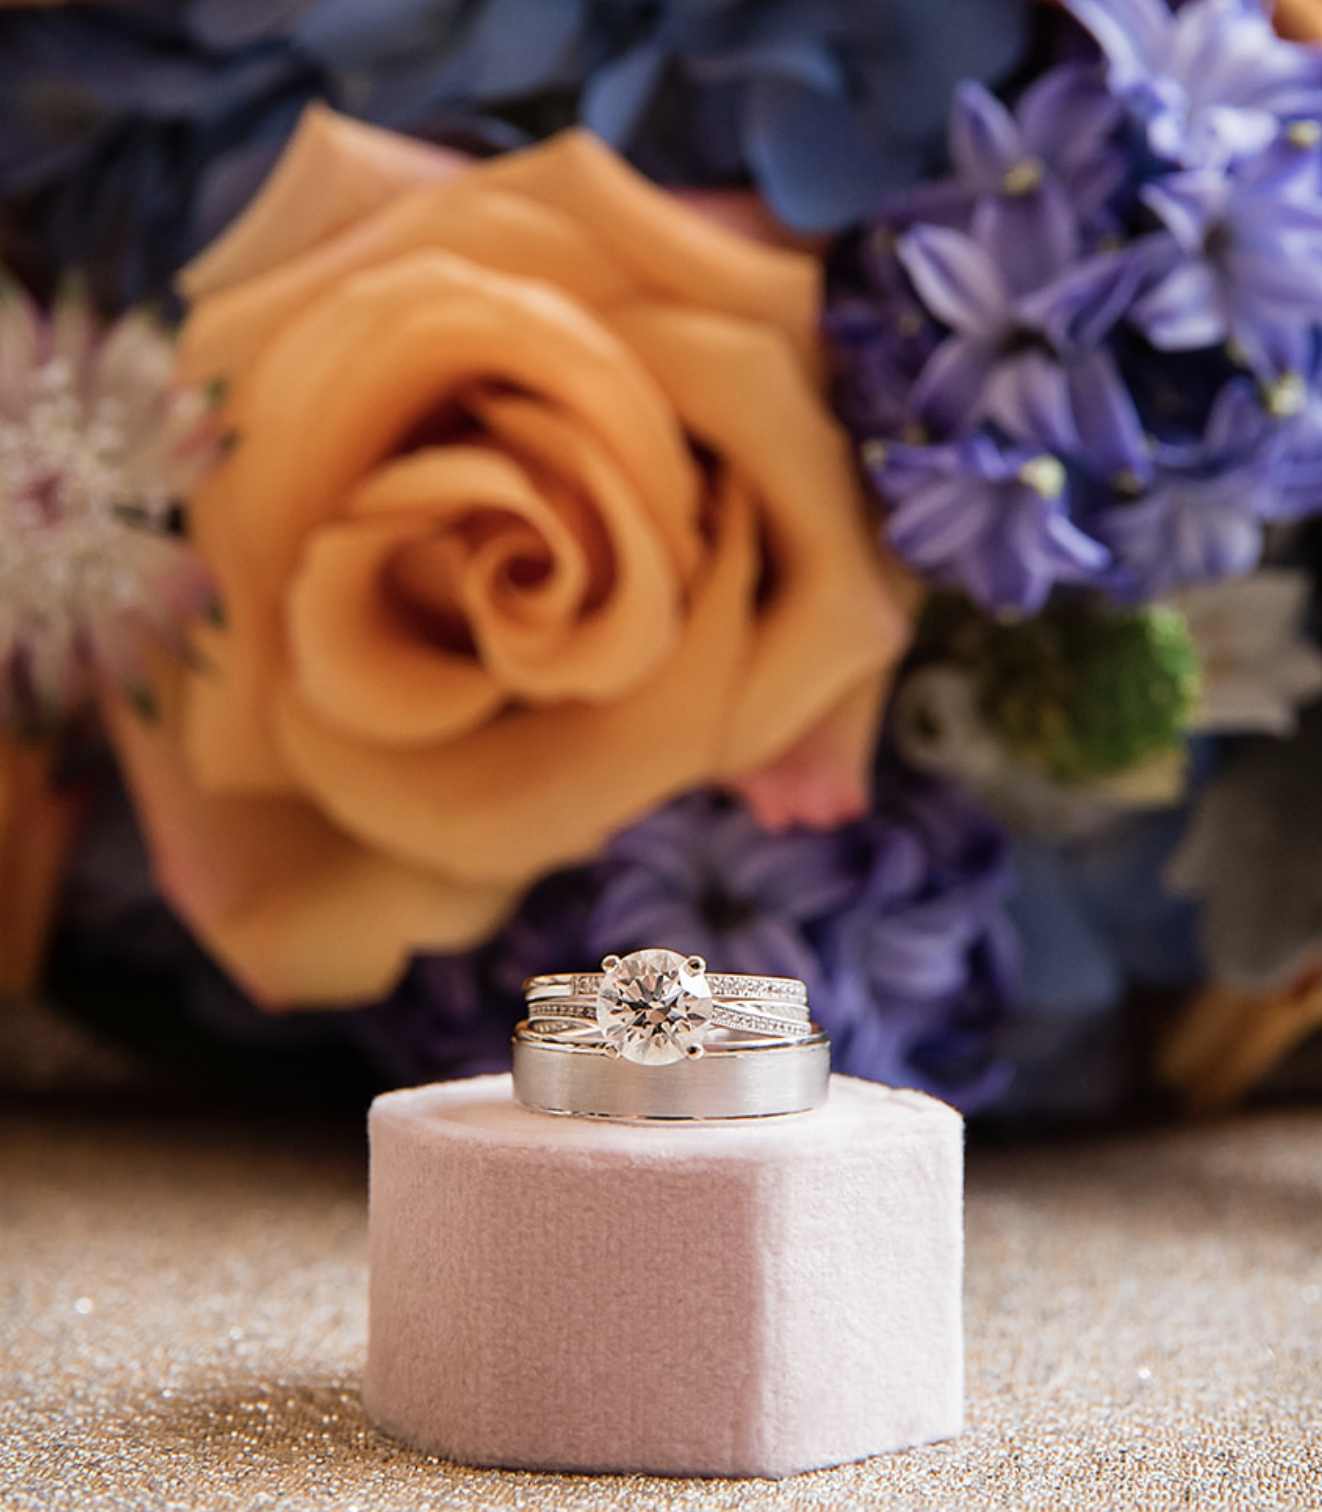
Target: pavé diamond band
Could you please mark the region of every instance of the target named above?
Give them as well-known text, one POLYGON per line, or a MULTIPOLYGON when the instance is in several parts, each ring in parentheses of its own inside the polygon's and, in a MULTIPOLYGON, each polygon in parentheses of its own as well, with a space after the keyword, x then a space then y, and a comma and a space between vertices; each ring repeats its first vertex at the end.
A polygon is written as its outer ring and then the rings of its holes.
POLYGON ((624 1118, 718 1118, 765 1116, 815 1107, 825 1095, 829 1066, 829 1040, 809 1016, 805 986, 795 979, 707 973, 704 959, 653 948, 603 960, 601 973, 570 973, 532 978, 524 985, 530 1016, 516 1030, 514 1045, 514 1093, 522 1103, 541 1110, 624 1118))
MULTIPOLYGON (((713 1001, 742 1000, 806 1008, 808 1000, 807 988, 802 979, 738 973, 708 972, 704 971, 705 979, 713 1001)), ((523 983, 524 999, 530 1004, 562 999, 595 999, 610 969, 596 972, 556 973, 533 976, 523 983)), ((677 952, 641 951, 636 955, 647 956, 663 953, 684 960, 677 952)))
MULTIPOLYGON (((718 1029, 735 1031, 749 1035, 778 1038, 803 1038, 814 1030, 806 1009, 800 1017, 783 1017, 768 1011, 764 1005, 743 1000, 722 1003, 713 1001, 706 1020, 709 1032, 718 1029)), ((529 1010, 529 1020, 540 1025, 559 1025, 566 1029, 581 1029, 586 1023, 601 1026, 596 1003, 572 1002, 533 1005, 529 1010)))

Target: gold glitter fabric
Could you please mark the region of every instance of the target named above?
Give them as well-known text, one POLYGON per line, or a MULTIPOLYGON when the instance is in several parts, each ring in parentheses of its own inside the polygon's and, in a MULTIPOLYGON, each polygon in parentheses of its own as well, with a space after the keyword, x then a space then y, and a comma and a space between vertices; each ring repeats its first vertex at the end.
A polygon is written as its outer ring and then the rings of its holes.
MULTIPOLYGON (((605 1509, 1017 1509, 1312 1508, 1322 1506, 1322 1110, 1274 1111, 1212 1126, 969 1153, 967 1213, 968 1431, 956 1441, 778 1482, 565 1477, 468 1469, 408 1450, 376 1433, 363 1418, 358 1391, 366 1344, 366 1147, 360 1126, 163 1108, 58 1103, 14 1096, 0 1110, 0 1507, 6 1510, 279 1509, 283 1512, 506 1508, 605 1509)), ((606 1423, 610 1403, 583 1403, 606 1423)), ((556 1305, 587 1306, 570 1292, 556 1305)))

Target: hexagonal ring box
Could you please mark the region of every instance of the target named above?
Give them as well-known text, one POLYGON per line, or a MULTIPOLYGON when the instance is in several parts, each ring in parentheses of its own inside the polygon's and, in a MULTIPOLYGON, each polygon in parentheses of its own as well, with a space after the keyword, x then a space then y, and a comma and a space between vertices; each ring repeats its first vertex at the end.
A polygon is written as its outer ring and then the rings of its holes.
POLYGON ((538 1469, 713 1476, 780 1476, 956 1435, 963 1421, 962 1244, 962 1120, 936 1099, 834 1075, 823 1107, 780 1117, 644 1124, 542 1114, 515 1104, 507 1074, 386 1093, 371 1110, 371 1307, 364 1403, 377 1426, 420 1447, 469 1464, 538 1469))

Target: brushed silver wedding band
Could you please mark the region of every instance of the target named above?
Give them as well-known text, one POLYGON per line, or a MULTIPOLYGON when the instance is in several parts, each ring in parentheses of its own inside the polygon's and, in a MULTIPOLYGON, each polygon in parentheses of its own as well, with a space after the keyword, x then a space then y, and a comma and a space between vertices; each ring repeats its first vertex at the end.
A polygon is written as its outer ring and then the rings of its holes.
POLYGON ((733 1042, 696 1060, 685 1060, 662 1066, 643 1065, 608 1055, 603 1045, 563 1041, 518 1031, 513 1041, 513 1076, 516 1099, 525 1106, 546 1113, 583 1115, 622 1120, 711 1120, 775 1116, 814 1109, 826 1099, 830 1067, 829 1038, 819 1029, 808 1037, 785 1043, 765 1041, 733 1042))

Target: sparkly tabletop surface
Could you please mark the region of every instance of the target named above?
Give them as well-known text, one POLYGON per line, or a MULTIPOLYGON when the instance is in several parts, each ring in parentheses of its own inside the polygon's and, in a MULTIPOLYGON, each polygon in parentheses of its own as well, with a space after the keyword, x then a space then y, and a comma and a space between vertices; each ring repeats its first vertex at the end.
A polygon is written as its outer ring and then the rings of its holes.
POLYGON ((15 1098, 0 1104, 0 1507, 23 1509, 394 1509, 943 1508, 1303 1508, 1322 1502, 1322 1110, 1260 1113, 1218 1126, 970 1151, 968 1175, 969 1430, 958 1441, 776 1483, 561 1477, 472 1470, 408 1451, 371 1430, 357 1399, 366 1335, 365 1143, 358 1124, 125 1105, 15 1098))

